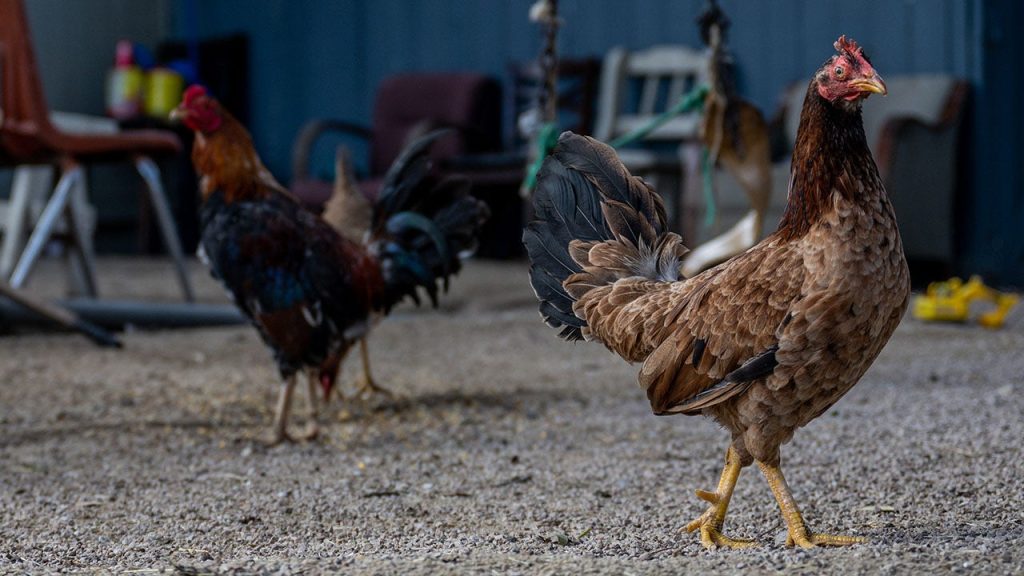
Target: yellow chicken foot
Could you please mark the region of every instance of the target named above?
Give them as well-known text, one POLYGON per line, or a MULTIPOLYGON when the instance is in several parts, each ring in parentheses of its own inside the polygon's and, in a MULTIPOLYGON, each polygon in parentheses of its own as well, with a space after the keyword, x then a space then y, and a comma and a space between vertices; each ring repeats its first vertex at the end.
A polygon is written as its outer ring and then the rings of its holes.
POLYGON ((356 393, 356 397, 361 398, 365 398, 374 394, 380 394, 392 400, 396 396, 391 391, 376 384, 371 374, 368 350, 365 337, 360 340, 360 349, 363 367, 363 372, 357 385, 356 393))
POLYGON ((735 549, 747 548, 757 546, 755 541, 748 539, 736 539, 725 536, 721 531, 734 488, 742 468, 740 457, 731 446, 727 452, 725 465, 716 491, 712 492, 698 489, 695 495, 710 504, 709 508, 696 519, 687 524, 683 529, 689 533, 700 529, 700 537, 702 545, 709 550, 719 547, 735 549))
POLYGON ((795 501, 779 467, 766 464, 759 461, 758 465, 765 477, 779 505, 788 530, 786 545, 791 546, 797 545, 803 548, 811 548, 817 546, 842 546, 862 543, 866 543, 867 539, 861 537, 840 535, 815 534, 808 531, 795 501))

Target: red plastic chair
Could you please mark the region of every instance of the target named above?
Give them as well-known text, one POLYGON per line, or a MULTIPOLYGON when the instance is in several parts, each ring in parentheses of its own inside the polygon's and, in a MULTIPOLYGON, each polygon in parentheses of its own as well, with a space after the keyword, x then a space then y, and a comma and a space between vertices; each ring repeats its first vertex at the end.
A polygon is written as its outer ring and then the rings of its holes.
POLYGON ((73 191, 86 183, 83 165, 96 162, 131 161, 142 178, 161 228, 165 245, 174 260, 179 281, 187 302, 194 299, 179 239, 161 182, 159 170, 151 157, 176 155, 182 149, 178 138, 171 132, 143 130, 99 135, 70 134, 60 131, 51 123, 34 53, 23 0, 0 0, 0 129, 0 165, 50 165, 59 168, 60 178, 11 274, 10 283, 15 289, 23 285, 62 215, 67 215, 73 243, 81 253, 87 292, 94 297, 96 293, 95 276, 90 239, 83 237, 83 230, 76 229, 69 200, 73 191))

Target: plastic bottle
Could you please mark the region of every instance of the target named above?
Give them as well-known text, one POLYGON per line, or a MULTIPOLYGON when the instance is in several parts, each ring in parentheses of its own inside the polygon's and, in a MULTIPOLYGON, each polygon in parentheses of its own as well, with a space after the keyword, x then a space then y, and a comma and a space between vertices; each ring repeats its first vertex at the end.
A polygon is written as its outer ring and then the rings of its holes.
POLYGON ((141 113, 143 104, 143 90, 144 76, 142 70, 134 62, 132 42, 126 40, 122 40, 117 43, 116 49, 115 66, 108 72, 106 102, 108 115, 119 120, 124 120, 136 117, 141 113))

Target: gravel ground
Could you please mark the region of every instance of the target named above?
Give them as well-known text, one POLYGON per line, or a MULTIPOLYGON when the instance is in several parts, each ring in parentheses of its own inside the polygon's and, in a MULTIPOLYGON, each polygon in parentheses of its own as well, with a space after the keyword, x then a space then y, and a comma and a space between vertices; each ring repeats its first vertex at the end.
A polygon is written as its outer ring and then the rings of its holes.
MULTIPOLYGON (((782 522, 764 480, 751 468, 741 476, 727 522, 727 533, 760 539, 761 549, 706 552, 693 537, 676 530, 703 510, 692 489, 714 487, 728 438, 712 423, 699 418, 653 416, 635 381, 635 369, 595 345, 563 344, 538 319, 522 265, 473 262, 459 279, 440 313, 403 308, 378 329, 370 344, 377 377, 404 397, 396 401, 334 402, 325 418, 326 432, 318 442, 266 448, 257 440, 268 432, 276 381, 271 361, 247 327, 127 333, 124 351, 99 350, 77 335, 34 332, 5 336, 0 370, 0 571, 216 572, 415 574, 458 573, 586 574, 753 573, 1022 573, 1024 567, 1024 466, 1019 458, 1024 408, 1024 316, 1018 311, 1003 331, 905 321, 873 368, 845 399, 802 431, 784 450, 784 470, 812 528, 867 536, 871 543, 847 549, 786 550, 782 522)), ((174 297, 174 287, 162 262, 104 261, 102 290, 109 296, 174 297)), ((60 291, 59 274, 49 265, 34 279, 37 292, 60 291)), ((221 301, 220 291, 197 271, 204 300, 221 301)))

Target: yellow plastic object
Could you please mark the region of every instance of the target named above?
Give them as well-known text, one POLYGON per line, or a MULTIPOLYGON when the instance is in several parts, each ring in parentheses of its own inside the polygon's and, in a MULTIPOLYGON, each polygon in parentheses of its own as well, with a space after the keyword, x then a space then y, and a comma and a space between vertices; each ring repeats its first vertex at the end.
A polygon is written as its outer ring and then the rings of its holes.
POLYGON ((999 328, 1004 324, 1006 316, 1019 299, 1017 295, 999 292, 985 285, 980 276, 973 276, 965 283, 959 278, 953 278, 944 282, 936 282, 929 285, 926 294, 915 298, 912 311, 915 318, 927 321, 942 321, 965 322, 969 319, 971 303, 975 301, 986 301, 994 304, 996 308, 977 317, 978 323, 987 328, 999 328))
POLYGON ((158 118, 167 118, 168 114, 180 103, 184 84, 182 76, 172 70, 165 68, 155 68, 147 73, 145 82, 144 103, 144 111, 148 116, 158 118))

